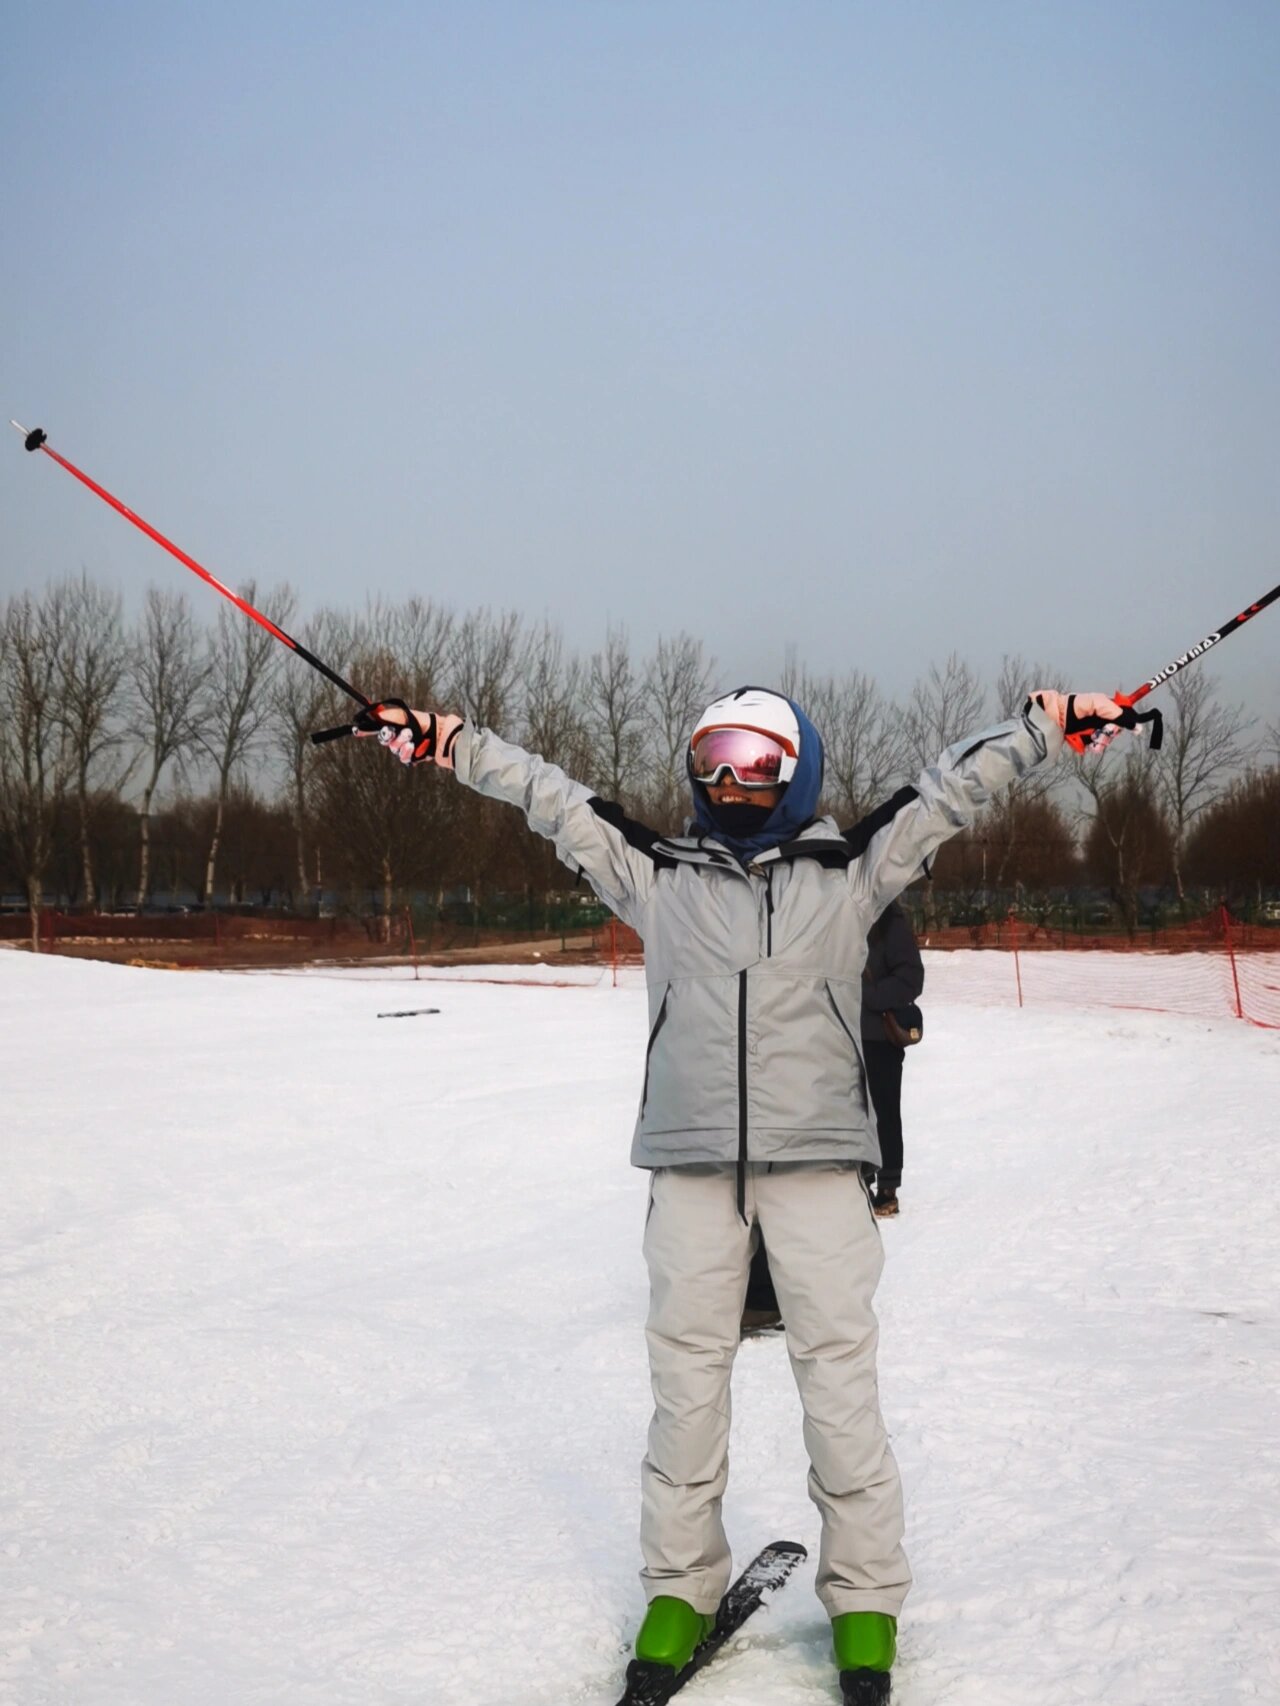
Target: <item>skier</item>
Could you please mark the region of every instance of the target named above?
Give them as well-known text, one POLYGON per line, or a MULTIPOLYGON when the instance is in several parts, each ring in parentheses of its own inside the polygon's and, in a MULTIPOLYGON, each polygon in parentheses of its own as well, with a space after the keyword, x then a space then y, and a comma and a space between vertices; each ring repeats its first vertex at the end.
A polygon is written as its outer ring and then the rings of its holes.
POLYGON ((773 691, 743 687, 706 707, 686 749, 695 818, 686 836, 663 838, 552 765, 456 715, 417 711, 418 731, 383 729, 379 737, 403 763, 436 762, 483 795, 512 803, 644 942, 649 1002, 649 1038, 631 1161, 651 1174, 644 1249, 652 1290, 647 1335, 655 1407, 642 1472, 641 1544, 647 1608, 628 1673, 630 1700, 663 1699, 711 1628, 731 1571, 720 1508, 728 1474, 729 1387, 751 1257, 761 1235, 766 1242, 804 1415, 810 1493, 822 1520, 816 1591, 830 1618, 844 1701, 876 1706, 889 1699, 898 1615, 909 1587, 899 1475, 878 1406, 873 1298, 884 1255, 861 1165, 881 1164, 859 1036, 865 941, 874 919, 997 790, 1060 752, 1064 736, 1133 717, 1105 696, 1034 692, 1019 716, 956 743, 891 799, 847 831, 816 815, 824 768, 821 738, 799 705, 773 691))

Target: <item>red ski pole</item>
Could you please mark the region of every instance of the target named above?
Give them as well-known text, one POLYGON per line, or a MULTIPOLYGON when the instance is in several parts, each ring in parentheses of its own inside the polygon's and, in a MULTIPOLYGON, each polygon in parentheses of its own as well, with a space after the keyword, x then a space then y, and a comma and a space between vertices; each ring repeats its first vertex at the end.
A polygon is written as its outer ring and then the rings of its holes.
POLYGON ((221 583, 198 562, 49 445, 45 431, 39 428, 27 432, 19 423, 11 420, 10 424, 23 434, 26 451, 41 451, 83 484, 171 555, 235 605, 276 639, 297 654, 367 710, 372 708, 372 701, 244 599, 221 583))
POLYGON ((375 703, 247 601, 224 585, 198 562, 53 448, 42 428, 28 431, 12 419, 10 423, 22 435, 27 452, 41 451, 274 637, 329 680, 362 707, 355 725, 346 725, 311 736, 317 741, 353 733, 357 728, 366 733, 393 722, 380 714, 385 706, 394 706, 403 711, 417 741, 422 740, 422 731, 404 701, 390 699, 375 703))
POLYGON ((1280 597, 1279 584, 1260 599, 1208 634, 1183 654, 1165 666, 1131 694, 1117 696, 1117 702, 1124 706, 1134 705, 1175 674, 1197 659, 1280 597))
MULTIPOLYGON (((1209 633, 1185 652, 1166 665, 1131 693, 1117 692, 1114 696, 1116 703, 1128 711, 1164 682, 1202 656, 1280 597, 1279 584, 1261 598, 1209 633)), ((1092 736, 1087 735, 1068 738, 1081 750, 1085 747, 1102 751, 1119 731, 1119 725, 1111 725, 1092 736)))

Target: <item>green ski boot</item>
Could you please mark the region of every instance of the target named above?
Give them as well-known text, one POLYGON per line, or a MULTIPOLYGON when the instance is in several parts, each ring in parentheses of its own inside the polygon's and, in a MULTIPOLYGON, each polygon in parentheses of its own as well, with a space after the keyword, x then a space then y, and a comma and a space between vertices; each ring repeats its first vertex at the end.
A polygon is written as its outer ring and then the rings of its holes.
POLYGON ((836 1616, 832 1622, 834 1654, 839 1671, 844 1706, 882 1706, 890 1700, 891 1680, 889 1675, 896 1653, 896 1618, 876 1612, 855 1612, 836 1616))
POLYGON ((642 1663, 665 1666, 679 1672, 688 1664, 696 1648, 710 1633, 715 1623, 714 1615, 699 1613, 684 1600, 671 1596, 657 1596, 650 1603, 635 1643, 636 1659, 642 1663))

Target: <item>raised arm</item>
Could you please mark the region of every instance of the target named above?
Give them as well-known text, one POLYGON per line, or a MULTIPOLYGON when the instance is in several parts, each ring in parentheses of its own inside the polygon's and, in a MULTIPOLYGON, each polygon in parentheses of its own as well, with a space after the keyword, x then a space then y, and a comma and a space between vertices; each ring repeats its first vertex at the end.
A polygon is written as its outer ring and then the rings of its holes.
POLYGON ((943 842, 973 823, 978 811, 1000 790, 1039 765, 1060 755, 1066 732, 1099 725, 1123 714, 1121 706, 1103 695, 1066 695, 1044 689, 1030 695, 1020 715, 955 743, 920 773, 914 786, 903 789, 847 835, 862 855, 850 865, 850 880, 869 896, 877 914, 926 868, 929 860, 943 842))
POLYGON ((583 873, 593 890, 618 916, 643 934, 644 914, 653 879, 654 864, 646 849, 658 837, 626 819, 619 809, 601 801, 586 785, 571 779, 561 769, 457 715, 419 711, 415 715, 425 736, 418 742, 407 727, 398 736, 386 729, 379 737, 404 764, 432 763, 453 771, 460 782, 487 797, 505 801, 521 810, 533 831, 553 842, 560 858, 574 871, 583 873))

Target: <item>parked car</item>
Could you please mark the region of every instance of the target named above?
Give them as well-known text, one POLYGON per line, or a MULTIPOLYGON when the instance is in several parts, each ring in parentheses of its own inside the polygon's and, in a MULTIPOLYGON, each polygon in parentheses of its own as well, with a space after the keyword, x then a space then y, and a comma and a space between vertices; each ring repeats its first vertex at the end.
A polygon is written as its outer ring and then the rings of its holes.
POLYGON ((1100 901, 1084 902, 1074 911, 1081 927, 1092 927, 1109 925, 1115 922, 1115 910, 1110 903, 1100 901))

